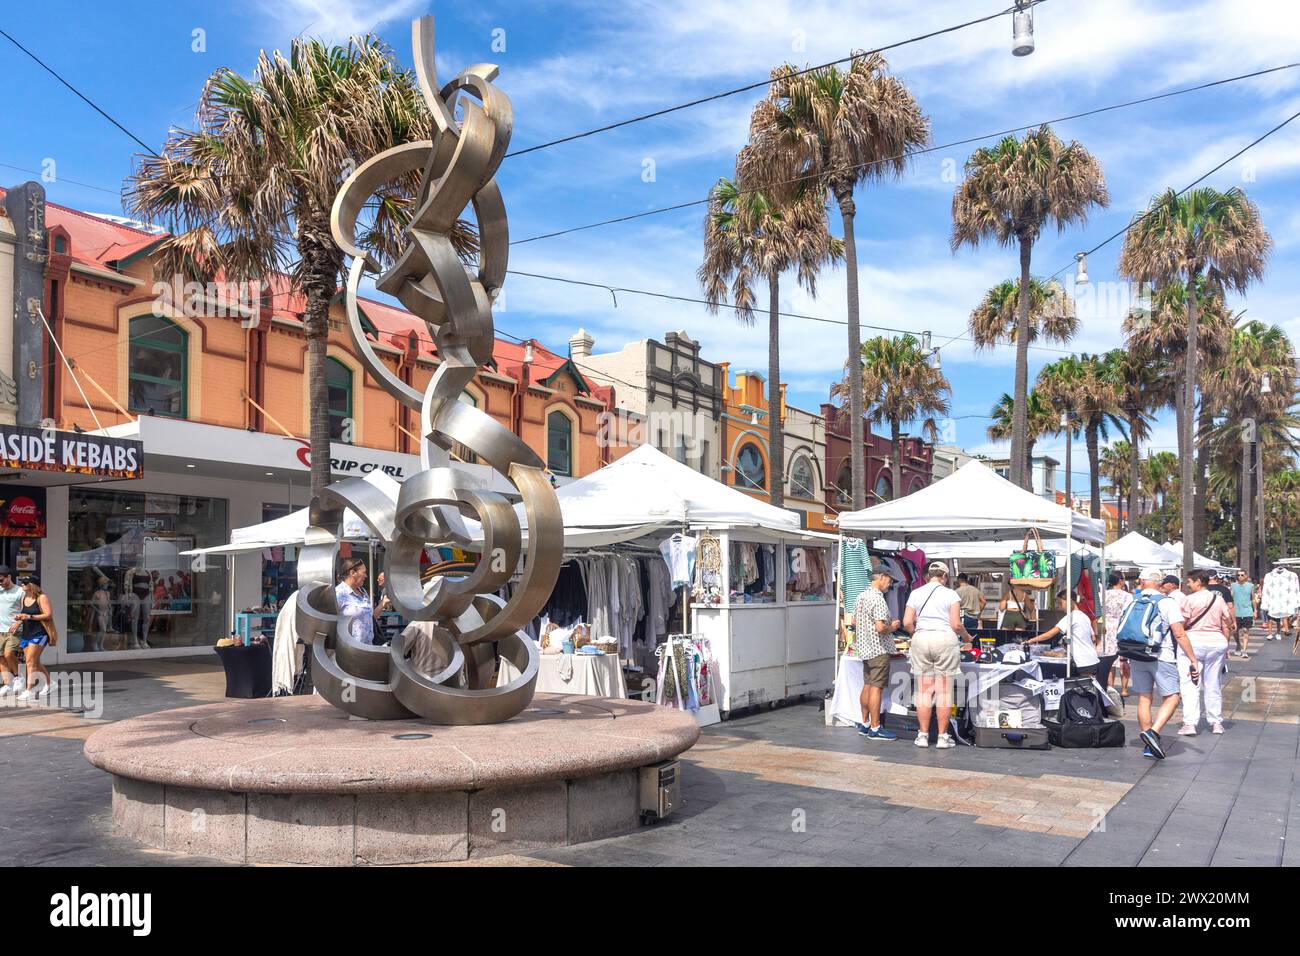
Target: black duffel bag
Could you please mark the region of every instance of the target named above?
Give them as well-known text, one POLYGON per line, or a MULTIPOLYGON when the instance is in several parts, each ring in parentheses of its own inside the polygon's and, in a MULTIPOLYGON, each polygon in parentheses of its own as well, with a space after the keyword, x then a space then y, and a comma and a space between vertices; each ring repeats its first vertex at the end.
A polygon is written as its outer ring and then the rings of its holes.
POLYGON ((1106 706, 1091 679, 1085 681, 1069 682, 1062 693, 1055 720, 1045 721, 1051 746, 1067 748, 1087 748, 1124 747, 1125 733, 1122 722, 1106 720, 1106 706))

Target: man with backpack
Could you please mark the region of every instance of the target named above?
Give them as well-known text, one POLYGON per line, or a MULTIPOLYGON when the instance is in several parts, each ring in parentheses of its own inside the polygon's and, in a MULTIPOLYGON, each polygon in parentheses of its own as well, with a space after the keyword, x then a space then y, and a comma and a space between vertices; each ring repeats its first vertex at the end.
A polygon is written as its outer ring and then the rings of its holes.
POLYGON ((1140 588, 1121 619, 1117 641, 1119 654, 1131 662, 1131 685, 1138 695, 1138 719, 1141 739, 1145 745, 1144 756, 1163 760, 1166 755, 1161 743, 1160 732, 1177 710, 1180 702, 1180 678, 1176 654, 1179 649, 1188 658, 1188 675, 1195 684, 1199 679, 1199 667, 1193 647, 1185 632, 1183 615, 1179 602, 1161 592, 1163 575, 1156 568, 1142 571, 1139 580, 1140 588), (1158 712, 1152 717, 1152 696, 1157 687, 1163 697, 1158 712))

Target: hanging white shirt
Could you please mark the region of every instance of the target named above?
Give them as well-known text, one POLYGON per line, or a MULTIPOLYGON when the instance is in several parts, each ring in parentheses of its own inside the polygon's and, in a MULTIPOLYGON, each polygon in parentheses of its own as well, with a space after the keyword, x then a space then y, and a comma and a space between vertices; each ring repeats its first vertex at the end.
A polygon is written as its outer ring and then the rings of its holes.
POLYGON ((690 584, 693 578, 694 563, 696 554, 697 538, 677 532, 660 544, 660 551, 668 567, 671 583, 674 588, 690 584))

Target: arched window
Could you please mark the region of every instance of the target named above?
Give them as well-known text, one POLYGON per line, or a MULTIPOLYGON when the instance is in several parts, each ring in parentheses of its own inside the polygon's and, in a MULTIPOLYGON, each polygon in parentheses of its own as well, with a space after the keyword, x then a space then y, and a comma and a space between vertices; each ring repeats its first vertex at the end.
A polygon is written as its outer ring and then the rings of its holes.
POLYGON ((836 478, 836 504, 843 506, 852 505, 852 478, 851 463, 847 461, 842 466, 836 478))
POLYGON ((187 410, 188 336, 183 329, 163 317, 150 315, 131 319, 129 328, 128 389, 128 406, 130 411, 175 418, 186 418, 187 410))
POLYGON ((766 476, 763 458, 757 446, 752 443, 747 443, 742 446, 736 459, 735 474, 735 485, 742 488, 761 489, 766 488, 766 476))
POLYGON ((547 461, 549 470, 555 475, 571 476, 573 463, 572 446, 572 420, 561 411, 553 411, 547 417, 547 461))
POLYGON ((883 472, 879 474, 874 487, 874 491, 877 502, 891 500, 893 496, 892 484, 888 475, 883 472))
POLYGON ((812 465, 807 456, 801 455, 794 460, 791 468, 790 487, 790 495, 811 500, 814 496, 814 474, 812 465))
POLYGON ((350 443, 354 440, 353 411, 353 371, 341 361, 332 357, 326 357, 326 379, 328 394, 328 408, 331 440, 350 443))

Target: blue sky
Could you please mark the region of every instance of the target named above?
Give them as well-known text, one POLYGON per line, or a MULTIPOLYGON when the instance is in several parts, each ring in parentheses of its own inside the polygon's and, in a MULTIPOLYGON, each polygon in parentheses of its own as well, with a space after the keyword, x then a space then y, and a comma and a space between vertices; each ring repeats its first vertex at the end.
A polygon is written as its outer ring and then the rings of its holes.
MULTIPOLYGON (((249 73, 261 48, 283 47, 300 31, 336 40, 369 28, 383 36, 409 65, 409 18, 429 11, 437 16, 440 76, 475 62, 495 62, 516 109, 515 149, 763 78, 775 63, 820 63, 999 10, 1007 0, 940 0, 918 3, 709 0, 602 3, 430 3, 419 0, 229 0, 130 4, 20 5, 7 12, 5 27, 151 146, 161 143, 169 126, 189 123, 205 76, 221 65, 249 73)), ((1159 92, 1300 60, 1300 5, 1288 0, 1203 0, 1144 2, 1049 0, 1036 10, 1036 53, 1013 58, 1007 18, 894 50, 889 59, 932 120, 934 143, 941 144, 1159 92)), ((969 312, 987 288, 1017 271, 1016 251, 993 246, 951 254, 948 244, 953 178, 974 144, 918 156, 902 180, 860 190, 858 224, 863 323, 932 332, 952 384, 956 440, 973 451, 1000 452, 984 435, 989 407, 1011 384, 1011 350, 973 353, 962 338, 969 312)), ((705 196, 717 177, 730 174, 757 91, 504 162, 500 175, 515 239, 705 196)), ((1253 80, 1055 126, 1062 138, 1080 140, 1103 163, 1113 203, 1083 226, 1043 236, 1034 253, 1034 274, 1072 276, 1072 256, 1116 231, 1158 190, 1188 183, 1300 108, 1300 68, 1253 80)), ((89 210, 121 213, 117 192, 137 145, 0 38, 0 59, 12 84, 0 146, 0 182, 17 182, 54 165, 51 200, 89 210)), ((727 314, 711 317, 700 307, 622 294, 616 309, 608 293, 512 276, 496 323, 501 331, 535 337, 560 350, 580 325, 593 334, 598 352, 678 328, 702 340, 707 358, 766 369, 766 325, 744 329, 727 314)), ((693 209, 513 247, 512 269, 697 297, 702 209, 693 209)), ((1242 186, 1259 205, 1276 244, 1266 278, 1233 305, 1300 338, 1300 129, 1299 120, 1208 180, 1217 187, 1242 186)), ((842 366, 847 343, 842 326, 787 319, 783 331, 783 375, 794 403, 816 409, 842 366)), ((1080 298, 1083 329, 1070 348, 1095 352, 1117 346, 1126 290, 1115 274, 1118 240, 1089 259, 1092 286, 1080 298)), ((782 308, 839 320, 846 314, 843 274, 828 270, 814 299, 788 282, 782 308)), ((1151 442, 1158 449, 1175 445, 1171 416, 1163 416, 1151 442)), ((1030 375, 1059 352, 1032 351, 1030 375)), ((1059 440, 1039 444, 1060 458, 1059 440)))

